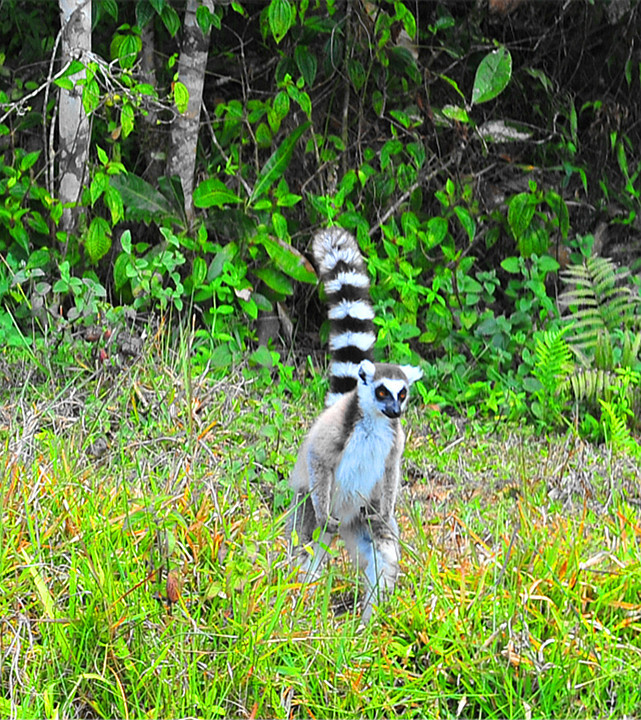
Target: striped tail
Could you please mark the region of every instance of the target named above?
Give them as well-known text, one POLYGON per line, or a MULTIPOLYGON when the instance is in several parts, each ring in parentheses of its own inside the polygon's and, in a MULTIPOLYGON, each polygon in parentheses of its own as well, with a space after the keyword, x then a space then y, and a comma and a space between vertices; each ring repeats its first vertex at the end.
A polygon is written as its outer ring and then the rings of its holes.
POLYGON ((373 321, 374 313, 369 294, 370 281, 362 254, 354 237, 341 228, 335 227, 317 232, 313 242, 313 253, 318 267, 319 275, 326 291, 330 324, 330 350, 332 358, 330 388, 325 405, 330 406, 356 386, 358 367, 363 359, 373 360, 372 349, 376 339, 373 321))

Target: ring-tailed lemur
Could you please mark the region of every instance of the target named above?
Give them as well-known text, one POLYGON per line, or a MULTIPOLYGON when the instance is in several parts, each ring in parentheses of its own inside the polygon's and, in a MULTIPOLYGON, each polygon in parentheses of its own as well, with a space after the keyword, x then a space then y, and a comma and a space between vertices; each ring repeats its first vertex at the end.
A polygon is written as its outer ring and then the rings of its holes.
POLYGON ((327 407, 317 419, 302 445, 290 481, 295 493, 292 509, 290 533, 297 557, 307 580, 317 579, 333 537, 339 532, 351 556, 363 572, 367 591, 361 622, 369 621, 374 606, 393 590, 398 573, 399 558, 398 527, 394 516, 405 436, 399 419, 408 401, 410 386, 423 375, 419 367, 372 363, 372 348, 376 339, 373 322, 374 313, 369 296, 369 279, 363 257, 354 238, 339 227, 318 232, 314 239, 313 252, 326 293, 330 323, 331 385, 326 401, 327 407))

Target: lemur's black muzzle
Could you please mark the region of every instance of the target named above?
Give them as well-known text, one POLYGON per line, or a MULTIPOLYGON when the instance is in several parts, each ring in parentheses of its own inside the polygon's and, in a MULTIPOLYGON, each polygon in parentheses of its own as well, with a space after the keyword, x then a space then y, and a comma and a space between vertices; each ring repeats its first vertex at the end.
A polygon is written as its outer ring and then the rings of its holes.
POLYGON ((401 402, 397 399, 391 398, 386 401, 382 411, 386 416, 393 419, 401 416, 402 411, 402 407, 401 402))

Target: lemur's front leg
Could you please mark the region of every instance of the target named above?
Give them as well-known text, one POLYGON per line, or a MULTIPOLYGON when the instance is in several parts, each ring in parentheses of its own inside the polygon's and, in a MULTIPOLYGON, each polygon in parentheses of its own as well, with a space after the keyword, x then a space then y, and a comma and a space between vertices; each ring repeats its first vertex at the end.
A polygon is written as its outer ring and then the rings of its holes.
POLYGON ((298 536, 297 540, 299 548, 297 554, 302 561, 301 568, 304 572, 306 581, 316 580, 320 574, 322 566, 327 558, 329 546, 338 530, 338 521, 330 516, 331 496, 333 481, 333 472, 313 453, 309 452, 307 462, 309 481, 309 493, 298 492, 294 500, 295 505, 293 509, 292 526, 298 536))
POLYGON ((361 572, 364 579, 363 607, 361 621, 365 625, 371 617, 374 608, 386 600, 393 591, 399 572, 400 550, 398 539, 398 527, 394 516, 383 517, 375 511, 365 513, 355 519, 348 525, 340 528, 341 535, 352 558, 361 572))

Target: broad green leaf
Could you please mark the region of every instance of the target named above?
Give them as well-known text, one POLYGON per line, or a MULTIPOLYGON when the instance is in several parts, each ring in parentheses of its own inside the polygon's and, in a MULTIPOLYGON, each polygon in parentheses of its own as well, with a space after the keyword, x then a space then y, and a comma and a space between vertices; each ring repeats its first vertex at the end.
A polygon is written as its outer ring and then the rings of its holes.
POLYGON ((292 87, 289 90, 293 98, 299 105, 307 117, 310 118, 312 106, 311 105, 311 100, 308 93, 299 90, 297 87, 295 92, 292 87))
POLYGON ((121 68, 126 69, 133 67, 137 56, 142 48, 142 41, 140 36, 132 33, 122 34, 117 33, 113 38, 110 47, 111 59, 117 59, 121 68))
POLYGON ((530 225, 536 209, 536 200, 530 193, 521 193, 511 198, 508 210, 508 223, 515 239, 519 239, 530 225))
POLYGON ((502 268, 509 273, 513 274, 517 274, 521 272, 521 266, 518 257, 511 256, 505 259, 500 263, 502 268))
POLYGON ((289 164, 293 150, 298 140, 305 131, 310 127, 311 123, 307 122, 300 126, 289 135, 274 152, 266 162, 260 173, 251 196, 249 202, 252 203, 266 193, 273 183, 281 177, 289 164))
POLYGON ((403 127, 407 129, 411 126, 412 122, 412 118, 405 112, 400 110, 392 109, 389 112, 390 116, 399 122, 403 127))
POLYGON ((84 244, 86 252, 91 262, 95 263, 107 253, 111 249, 110 224, 103 218, 95 216, 92 220, 87 232, 84 244))
POLYGON ((136 4, 135 13, 136 11, 136 22, 138 26, 142 28, 146 26, 154 16, 155 12, 149 0, 139 0, 136 4))
POLYGON ((187 110, 189 99, 189 92, 186 86, 181 81, 176 81, 173 85, 173 92, 175 105, 180 113, 184 114, 187 110))
POLYGON ((294 52, 294 56, 297 67, 305 81, 305 84, 310 88, 314 83, 317 71, 317 59, 315 55, 309 51, 308 47, 304 45, 297 45, 294 52))
POLYGON ((37 232, 45 235, 49 235, 49 228, 47 224, 42 217, 42 215, 37 211, 32 211, 32 213, 26 217, 28 225, 37 232))
POLYGON ((68 78, 73 75, 84 70, 85 66, 78 60, 73 60, 70 64, 68 68, 62 73, 61 78, 68 78))
POLYGON ((503 91, 510 81, 512 70, 512 59, 510 53, 505 47, 501 46, 483 58, 477 69, 472 94, 472 105, 483 103, 493 99, 503 91))
POLYGON ((266 367, 271 368, 274 364, 274 360, 270 351, 265 346, 261 345, 250 355, 248 359, 251 364, 257 364, 266 367))
POLYGON ((211 282, 221 275, 227 262, 232 262, 236 256, 238 249, 235 243, 231 242, 224 246, 216 253, 209 266, 206 281, 211 282))
POLYGON ((108 163, 108 157, 106 153, 100 146, 96 145, 97 154, 99 160, 102 165, 107 165, 108 163))
POLYGON ((405 30, 410 38, 413 39, 416 35, 416 20, 413 13, 400 1, 396 0, 394 3, 394 7, 396 16, 395 20, 400 20, 403 24, 405 30))
POLYGON ((464 108, 458 106, 450 105, 445 105, 441 111, 445 117, 449 119, 464 123, 469 123, 470 119, 468 113, 464 108))
POLYGON ((121 290, 124 285, 129 281, 129 276, 127 272, 130 262, 130 256, 125 252, 121 252, 116 259, 114 265, 113 270, 114 286, 117 291, 121 290))
POLYGON ((209 178, 201 183, 194 191, 193 196, 194 205, 201 208, 216 207, 222 207, 225 205, 238 203, 242 202, 242 199, 226 187, 224 183, 217 178, 209 178))
POLYGON ((140 177, 132 173, 124 173, 110 177, 110 184, 121 196, 124 205, 127 209, 127 217, 133 220, 141 220, 148 221, 154 218, 169 217, 175 214, 175 210, 165 196, 140 177))
POLYGON ((137 83, 133 89, 137 93, 142 95, 151 96, 157 98, 158 94, 155 88, 151 84, 145 83, 137 83))
POLYGON ((360 91, 366 81, 367 75, 362 63, 358 59, 350 58, 347 65, 348 75, 356 90, 360 91))
POLYGON ((27 170, 33 166, 38 159, 40 152, 39 150, 26 154, 20 161, 20 168, 23 172, 27 170))
POLYGON ((287 296, 293 294, 293 286, 289 278, 277 269, 270 267, 263 267, 253 271, 256 276, 260 279, 270 288, 279 294, 287 296))
POLYGON ((272 215, 272 224, 277 237, 283 240, 287 238, 288 234, 288 227, 286 218, 280 213, 274 212, 272 215))
POLYGON ((472 310, 462 310, 460 313, 460 319, 461 323, 466 330, 470 330, 476 322, 478 318, 477 312, 472 310))
POLYGON ((120 192, 110 185, 105 188, 104 201, 110 211, 112 219, 114 225, 122 219, 123 219, 124 215, 123 201, 120 192))
POLYGON ((207 264, 203 257, 198 256, 193 259, 191 276, 194 287, 197 287, 203 284, 207 275, 207 264))
POLYGON ((549 255, 542 255, 539 259, 538 266, 539 270, 545 274, 552 272, 556 272, 560 269, 560 265, 558 261, 554 258, 549 255))
POLYGON ((131 231, 128 229, 121 234, 120 240, 121 246, 123 250, 126 254, 130 255, 132 251, 132 244, 131 231))
POLYGON ((403 145, 399 139, 390 139, 382 146, 380 154, 380 161, 381 169, 384 170, 389 164, 392 156, 399 154, 403 149, 403 145))
POLYGON ((298 281, 313 284, 317 282, 317 278, 315 273, 309 262, 300 252, 290 245, 283 241, 270 236, 265 233, 262 233, 256 236, 256 240, 262 244, 276 265, 288 275, 298 281))
MULTIPOLYGON (((215 348, 209 359, 209 363, 212 368, 224 368, 228 367, 232 364, 234 357, 230 348, 229 343, 224 343, 215 348)), ((225 306, 218 306, 214 309, 211 310, 213 316, 225 314, 222 311, 225 306)), ((229 309, 233 312, 233 308, 229 309)))
POLYGON ((121 119, 122 135, 124 139, 134 130, 134 109, 130 102, 126 101, 123 106, 121 112, 121 119))
POLYGON ((109 183, 109 176, 102 172, 97 172, 90 186, 90 196, 92 207, 98 198, 102 195, 109 183))
POLYGON ((173 7, 168 4, 164 4, 160 13, 161 19, 171 36, 175 36, 180 26, 180 19, 173 7))
POLYGON ((289 0, 271 0, 268 10, 268 21, 272 35, 277 44, 283 39, 292 25, 295 18, 295 9, 289 0))
POLYGON ((407 143, 406 148, 407 153, 413 158, 415 165, 419 170, 423 165, 426 158, 426 152, 425 147, 422 143, 418 142, 407 143))
POLYGON ((71 91, 74 87, 74 82, 70 78, 62 77, 54 81, 54 84, 64 90, 71 91))
MULTIPOLYGON (((283 194, 278 194, 276 203, 278 207, 291 207, 295 205, 302 200, 302 196, 286 192, 283 194)), ((257 203, 253 206, 256 207, 257 203)))
POLYGON ((472 242, 474 238, 476 230, 476 224, 470 212, 465 207, 457 206, 453 209, 456 215, 467 234, 470 242, 472 242))
POLYGON ((377 116, 381 116, 383 112, 384 108, 384 97, 380 90, 375 90, 372 94, 372 106, 374 111, 377 116))
POLYGON ((205 5, 200 5, 196 11, 196 21, 204 35, 208 34, 213 24, 216 29, 220 29, 221 25, 220 17, 211 12, 205 5))
POLYGON ((89 115, 99 106, 100 98, 100 89, 96 79, 92 79, 83 86, 82 99, 83 108, 86 114, 89 115))
POLYGON ((260 148, 267 148, 271 147, 272 141, 272 133, 269 127, 266 123, 260 123, 256 129, 255 135, 257 144, 260 148))
POLYGON ((274 99, 272 106, 275 113, 279 120, 283 120, 289 112, 290 106, 290 99, 288 94, 283 91, 279 91, 274 99))
POLYGON ((437 216, 430 219, 427 224, 427 251, 438 245, 445 239, 448 229, 448 221, 444 217, 437 216))

